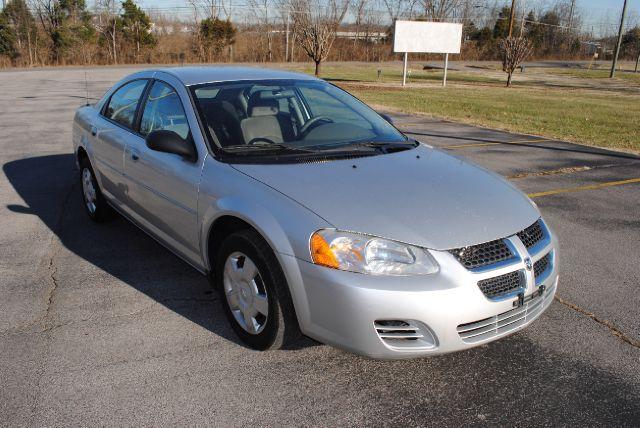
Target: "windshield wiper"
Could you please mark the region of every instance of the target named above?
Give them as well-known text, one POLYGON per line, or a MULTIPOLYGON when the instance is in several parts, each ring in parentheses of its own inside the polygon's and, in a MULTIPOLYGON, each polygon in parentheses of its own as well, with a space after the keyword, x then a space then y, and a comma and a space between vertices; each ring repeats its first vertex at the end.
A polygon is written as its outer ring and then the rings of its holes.
POLYGON ((284 153, 282 152, 291 153, 314 153, 317 151, 297 147, 290 145, 279 143, 274 143, 272 144, 241 144, 223 147, 222 150, 226 153, 243 155, 247 154, 251 155, 257 153, 284 153))
POLYGON ((389 142, 367 141, 356 141, 354 142, 350 142, 344 143, 337 145, 331 145, 331 149, 357 148, 362 147, 366 148, 370 148, 382 153, 391 153, 399 151, 408 150, 417 147, 418 143, 416 142, 389 142))

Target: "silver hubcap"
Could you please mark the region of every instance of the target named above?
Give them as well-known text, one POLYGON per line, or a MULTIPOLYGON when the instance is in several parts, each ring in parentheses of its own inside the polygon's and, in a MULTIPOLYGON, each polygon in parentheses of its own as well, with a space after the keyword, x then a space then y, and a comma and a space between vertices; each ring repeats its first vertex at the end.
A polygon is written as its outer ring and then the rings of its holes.
POLYGON ((92 172, 87 168, 82 169, 82 181, 83 193, 86 206, 88 210, 91 214, 94 214, 96 210, 96 191, 93 183, 92 172))
POLYGON ((240 252, 234 252, 226 259, 223 275, 223 281, 226 298, 232 313, 240 326, 250 334, 259 334, 265 327, 268 315, 268 299, 266 289, 255 263, 248 257, 240 252))

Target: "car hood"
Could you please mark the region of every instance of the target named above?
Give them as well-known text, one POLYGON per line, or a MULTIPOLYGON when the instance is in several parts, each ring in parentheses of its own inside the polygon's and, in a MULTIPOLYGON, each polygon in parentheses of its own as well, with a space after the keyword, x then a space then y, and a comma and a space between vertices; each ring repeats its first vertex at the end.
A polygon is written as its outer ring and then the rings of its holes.
POLYGON ((498 175, 431 147, 421 145, 415 149, 383 155, 325 162, 286 164, 234 164, 233 167, 295 200, 317 214, 338 229, 375 235, 437 250, 452 249, 485 242, 512 235, 535 222, 540 213, 526 196, 498 175))

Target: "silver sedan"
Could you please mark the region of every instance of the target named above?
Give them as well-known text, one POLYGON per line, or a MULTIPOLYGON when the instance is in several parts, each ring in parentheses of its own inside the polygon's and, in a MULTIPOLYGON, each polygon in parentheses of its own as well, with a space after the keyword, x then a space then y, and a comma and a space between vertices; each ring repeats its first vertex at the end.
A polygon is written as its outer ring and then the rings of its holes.
POLYGON ((223 67, 188 67, 142 71, 120 81, 95 104, 79 108, 74 119, 73 144, 80 173, 85 211, 95 221, 105 221, 116 210, 207 277, 220 292, 229 321, 242 341, 252 348, 263 350, 286 347, 304 334, 325 343, 375 358, 402 358, 433 355, 470 348, 505 336, 526 327, 549 306, 557 289, 558 255, 556 239, 531 200, 497 175, 405 136, 383 117, 341 89, 323 81, 301 74, 255 68, 223 67))

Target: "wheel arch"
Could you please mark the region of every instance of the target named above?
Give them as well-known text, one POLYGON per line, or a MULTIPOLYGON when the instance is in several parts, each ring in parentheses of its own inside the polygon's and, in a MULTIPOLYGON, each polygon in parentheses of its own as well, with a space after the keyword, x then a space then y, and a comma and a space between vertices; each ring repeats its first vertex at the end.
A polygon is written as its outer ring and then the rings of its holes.
POLYGON ((83 146, 79 146, 76 151, 76 159, 75 159, 78 166, 80 166, 83 160, 85 159, 89 160, 89 156, 86 150, 83 146))
POLYGON ((210 225, 207 232, 204 251, 205 255, 205 262, 207 265, 207 270, 211 273, 213 270, 215 258, 222 244, 226 238, 237 231, 250 229, 255 231, 264 238, 263 234, 251 224, 237 215, 227 213, 216 218, 210 225))

